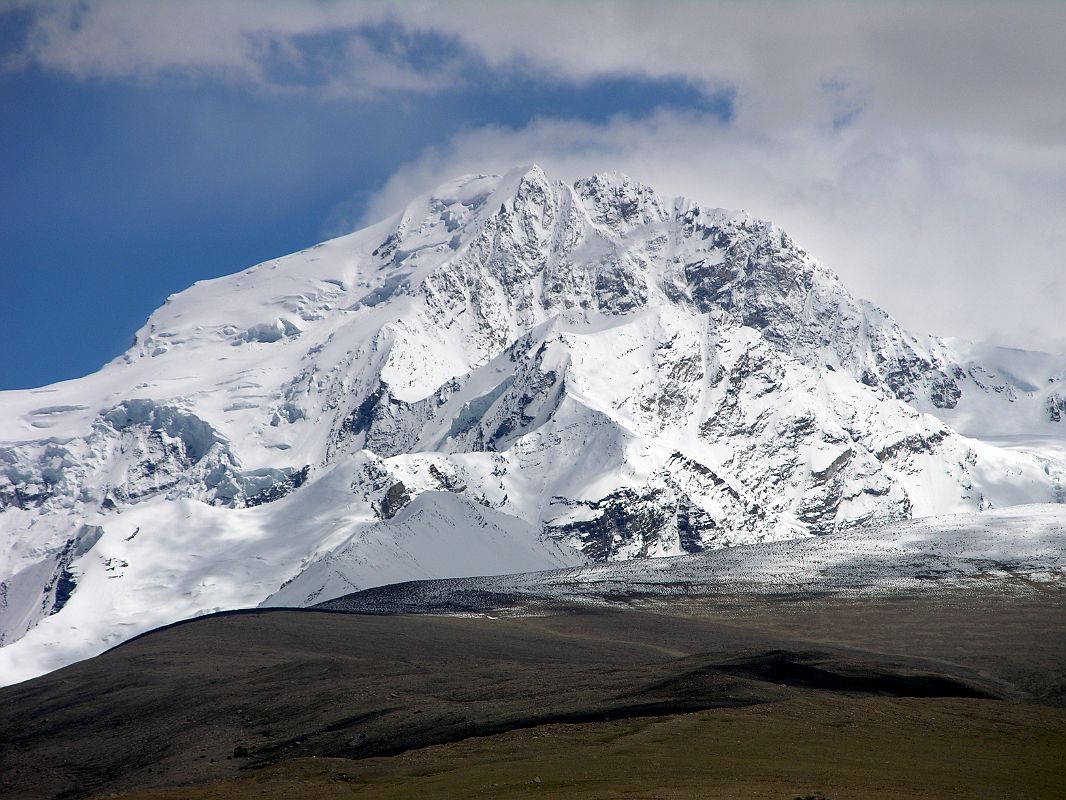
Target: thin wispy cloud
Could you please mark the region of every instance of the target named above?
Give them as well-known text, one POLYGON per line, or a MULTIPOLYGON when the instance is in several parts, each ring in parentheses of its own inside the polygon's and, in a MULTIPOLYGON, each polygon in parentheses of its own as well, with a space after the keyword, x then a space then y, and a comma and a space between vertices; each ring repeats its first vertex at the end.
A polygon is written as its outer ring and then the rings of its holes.
POLYGON ((23 40, 8 56, 8 69, 36 66, 82 79, 147 79, 174 75, 217 80, 268 91, 304 91, 341 99, 368 99, 394 92, 424 93, 440 91, 461 83, 465 60, 474 58, 452 37, 400 25, 380 7, 345 6, 332 9, 314 6, 196 2, 177 4, 102 3, 29 6, 32 19, 23 40))

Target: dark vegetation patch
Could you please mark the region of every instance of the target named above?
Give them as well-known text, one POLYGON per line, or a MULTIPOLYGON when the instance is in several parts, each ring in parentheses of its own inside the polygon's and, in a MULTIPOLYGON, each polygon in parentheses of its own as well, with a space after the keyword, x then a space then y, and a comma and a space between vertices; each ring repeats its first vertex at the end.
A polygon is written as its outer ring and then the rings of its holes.
MULTIPOLYGON (((656 719, 733 719, 736 714, 775 715, 792 703, 873 703, 886 696, 919 698, 931 711, 960 702, 1041 713, 1040 707, 973 698, 1001 697, 1016 701, 1061 702, 1066 681, 1066 603, 1056 595, 1024 598, 967 595, 963 598, 898 598, 849 601, 828 597, 765 602, 754 598, 689 598, 665 600, 656 610, 561 607, 548 616, 491 618, 370 615, 287 610, 228 613, 181 623, 138 638, 99 657, 0 692, 0 797, 81 797, 158 786, 193 784, 296 763, 299 759, 409 757, 433 747, 469 747, 563 724, 579 729, 605 725, 644 730, 656 719)), ((788 798, 833 787, 816 782, 783 785, 776 796, 788 798)), ((689 744, 682 738, 669 746, 684 753, 689 744)), ((669 750, 665 742, 652 748, 665 759, 669 750)), ((545 797, 553 779, 541 773, 545 797)), ((810 735, 829 735, 811 722, 810 735)))
POLYGON ((819 696, 778 703, 679 715, 566 725, 548 725, 411 751, 395 757, 356 760, 328 758, 290 760, 209 785, 137 792, 125 800, 224 800, 253 797, 265 800, 406 800, 410 798, 550 798, 561 800, 601 800, 605 798, 698 798, 702 800, 735 800, 740 797, 779 800, 854 800, 858 798, 906 798, 910 800, 986 800, 991 797, 1062 798, 1066 783, 1058 758, 1066 745, 1066 712, 1057 709, 973 700, 929 700, 819 696))

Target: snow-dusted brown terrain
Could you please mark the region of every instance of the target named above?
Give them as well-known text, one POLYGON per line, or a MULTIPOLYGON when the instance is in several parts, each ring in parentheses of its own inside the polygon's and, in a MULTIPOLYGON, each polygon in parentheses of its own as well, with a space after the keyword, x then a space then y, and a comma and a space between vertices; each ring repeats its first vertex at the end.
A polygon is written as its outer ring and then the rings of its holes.
POLYGON ((838 532, 823 536, 739 546, 692 555, 614 562, 525 574, 417 581, 369 589, 320 604, 326 610, 379 613, 481 613, 540 604, 600 604, 640 602, 672 597, 740 598, 758 596, 815 599, 826 595, 852 597, 922 595, 974 590, 979 592, 1036 594, 1066 590, 1066 506, 1043 504, 967 514, 923 518, 838 532))

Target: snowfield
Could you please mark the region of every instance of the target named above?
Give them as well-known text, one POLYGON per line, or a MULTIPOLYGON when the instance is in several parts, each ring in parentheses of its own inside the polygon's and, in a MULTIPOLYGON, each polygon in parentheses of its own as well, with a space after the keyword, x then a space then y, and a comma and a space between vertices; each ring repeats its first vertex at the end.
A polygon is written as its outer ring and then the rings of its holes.
POLYGON ((363 588, 400 581, 546 569, 636 559, 626 569, 660 569, 650 559, 791 539, 835 543, 852 530, 920 517, 1062 501, 1066 495, 1066 358, 912 335, 875 306, 851 296, 833 273, 770 222, 664 195, 621 174, 606 173, 569 184, 552 180, 535 166, 499 176, 463 176, 414 201, 403 212, 366 229, 174 294, 137 333, 133 348, 91 376, 38 389, 0 393, 0 680, 10 683, 88 656, 152 627, 214 610, 260 605, 310 605, 363 588))

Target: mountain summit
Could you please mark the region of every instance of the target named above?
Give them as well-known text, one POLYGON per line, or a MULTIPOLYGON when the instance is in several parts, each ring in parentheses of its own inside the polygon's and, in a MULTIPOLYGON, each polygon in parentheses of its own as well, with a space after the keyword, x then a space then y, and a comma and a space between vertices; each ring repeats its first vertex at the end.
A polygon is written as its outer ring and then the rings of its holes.
POLYGON ((1066 473, 1066 359, 912 335, 872 304, 851 297, 838 278, 772 223, 659 193, 622 174, 606 173, 567 184, 532 166, 497 176, 463 176, 412 202, 402 213, 363 230, 173 295, 137 333, 134 347, 93 375, 44 388, 0 394, 0 673, 12 682, 89 655, 151 627, 201 613, 250 605, 303 605, 399 580, 526 571, 618 559, 690 553, 740 544, 825 534, 874 522, 1032 502, 1062 502, 1066 473))

